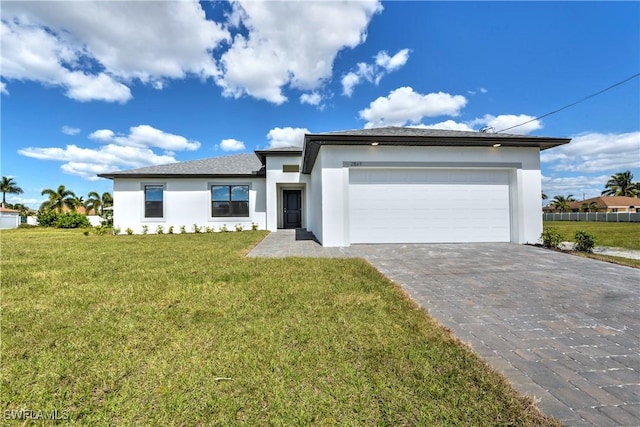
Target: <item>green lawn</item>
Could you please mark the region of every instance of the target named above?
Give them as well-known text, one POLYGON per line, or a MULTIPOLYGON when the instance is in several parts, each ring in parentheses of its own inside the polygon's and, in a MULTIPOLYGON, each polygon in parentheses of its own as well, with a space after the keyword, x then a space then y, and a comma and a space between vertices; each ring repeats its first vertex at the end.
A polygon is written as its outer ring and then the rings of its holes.
POLYGON ((518 395, 504 380, 406 298, 399 289, 362 260, 316 259, 248 259, 243 256, 266 232, 131 236, 84 236, 77 230, 20 229, 1 233, 2 324, 0 398, 3 410, 57 411, 80 425, 453 425, 558 425, 535 410, 530 400, 518 395))
POLYGON ((640 250, 640 223, 591 222, 563 221, 544 221, 544 229, 554 228, 564 235, 566 241, 573 241, 576 231, 581 230, 588 231, 595 235, 596 239, 596 246, 602 246, 623 248, 640 250))

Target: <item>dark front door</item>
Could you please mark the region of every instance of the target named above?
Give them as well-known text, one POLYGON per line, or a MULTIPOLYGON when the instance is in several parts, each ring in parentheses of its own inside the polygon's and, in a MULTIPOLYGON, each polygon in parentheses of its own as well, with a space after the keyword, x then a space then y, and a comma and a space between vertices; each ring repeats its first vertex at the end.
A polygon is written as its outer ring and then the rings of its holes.
POLYGON ((301 202, 301 190, 283 190, 283 228, 300 228, 301 226, 302 211, 301 202))

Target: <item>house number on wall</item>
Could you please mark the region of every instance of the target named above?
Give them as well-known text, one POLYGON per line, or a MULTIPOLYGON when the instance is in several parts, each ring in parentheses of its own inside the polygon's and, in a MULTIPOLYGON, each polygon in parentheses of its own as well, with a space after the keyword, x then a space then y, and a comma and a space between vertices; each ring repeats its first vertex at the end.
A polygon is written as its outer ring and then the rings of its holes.
POLYGON ((362 166, 362 162, 360 161, 352 161, 351 163, 350 161, 350 166, 353 167, 358 167, 362 166))

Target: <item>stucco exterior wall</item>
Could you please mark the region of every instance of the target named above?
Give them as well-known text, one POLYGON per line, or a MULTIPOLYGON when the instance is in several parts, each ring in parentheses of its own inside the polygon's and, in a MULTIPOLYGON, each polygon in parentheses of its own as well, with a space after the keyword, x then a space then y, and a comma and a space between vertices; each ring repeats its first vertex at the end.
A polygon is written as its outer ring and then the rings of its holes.
POLYGON ((343 146, 322 146, 311 174, 311 181, 313 209, 318 210, 317 199, 320 194, 320 208, 321 216, 317 223, 311 223, 311 229, 324 246, 347 246, 349 242, 349 213, 348 198, 349 170, 364 164, 370 167, 401 167, 489 168, 510 170, 510 204, 512 223, 512 241, 516 243, 533 243, 537 241, 542 231, 542 221, 539 208, 541 188, 539 148, 492 147, 423 147, 367 146, 349 147, 343 146), (323 188, 315 188, 320 181, 323 188))
POLYGON ((181 178, 159 179, 128 179, 116 178, 114 182, 114 226, 120 228, 123 234, 128 227, 136 233, 141 233, 143 225, 147 225, 149 234, 155 233, 158 225, 162 225, 165 234, 170 226, 174 226, 174 232, 178 233, 181 226, 185 226, 188 232, 193 232, 193 225, 196 224, 200 227, 211 227, 218 231, 225 223, 229 230, 234 230, 236 224, 241 224, 246 229, 251 229, 252 223, 257 223, 259 229, 266 229, 266 209, 265 180, 261 178, 230 178, 202 179, 181 178), (249 217, 233 217, 211 218, 211 197, 210 188, 211 184, 231 185, 236 184, 249 185, 249 217), (164 185, 164 218, 144 218, 144 185, 159 184, 164 185))
POLYGON ((266 168, 267 172, 266 181, 266 214, 267 222, 266 229, 276 233, 278 228, 282 228, 282 189, 298 189, 302 190, 302 204, 303 208, 302 217, 302 226, 306 227, 308 223, 308 206, 310 206, 308 186, 310 181, 310 175, 303 175, 298 172, 283 172, 283 165, 297 165, 301 167, 301 156, 294 156, 290 155, 286 156, 269 155, 266 160, 266 168))

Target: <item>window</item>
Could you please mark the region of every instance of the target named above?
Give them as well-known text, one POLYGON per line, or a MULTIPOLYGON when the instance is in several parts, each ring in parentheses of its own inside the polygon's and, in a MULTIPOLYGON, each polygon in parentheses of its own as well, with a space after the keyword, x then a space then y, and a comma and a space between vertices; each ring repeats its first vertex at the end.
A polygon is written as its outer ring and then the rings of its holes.
POLYGON ((285 172, 299 172, 299 165, 296 164, 292 165, 288 165, 286 164, 282 166, 282 171, 285 172))
POLYGON ((249 217, 249 185, 211 185, 212 217, 249 217))
POLYGON ((618 208, 612 208, 612 212, 615 213, 619 212, 618 211, 618 208))
POLYGON ((163 210, 164 185, 144 185, 145 201, 145 218, 163 218, 164 215, 163 210))

